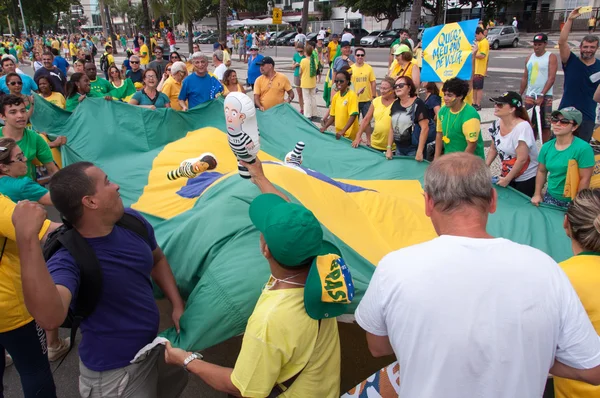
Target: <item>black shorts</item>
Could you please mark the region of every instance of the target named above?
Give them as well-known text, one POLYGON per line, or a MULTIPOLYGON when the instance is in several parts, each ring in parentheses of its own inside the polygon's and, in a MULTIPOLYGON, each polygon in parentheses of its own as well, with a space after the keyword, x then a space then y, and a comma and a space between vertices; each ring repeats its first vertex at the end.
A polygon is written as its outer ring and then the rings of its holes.
POLYGON ((484 76, 480 75, 474 75, 473 82, 473 89, 476 90, 482 90, 484 87, 484 76))

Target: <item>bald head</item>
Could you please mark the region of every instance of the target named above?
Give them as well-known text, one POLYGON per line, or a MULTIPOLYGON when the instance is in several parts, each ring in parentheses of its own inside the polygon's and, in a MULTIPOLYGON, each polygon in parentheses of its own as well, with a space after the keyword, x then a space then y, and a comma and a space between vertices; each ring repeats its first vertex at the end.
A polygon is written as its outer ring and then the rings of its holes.
POLYGON ((494 191, 491 181, 491 174, 489 169, 481 158, 469 153, 462 152, 445 155, 434 161, 425 172, 424 181, 424 191, 433 202, 434 207, 445 214, 463 207, 475 207, 481 212, 486 214, 491 211, 490 207, 494 198, 494 191))

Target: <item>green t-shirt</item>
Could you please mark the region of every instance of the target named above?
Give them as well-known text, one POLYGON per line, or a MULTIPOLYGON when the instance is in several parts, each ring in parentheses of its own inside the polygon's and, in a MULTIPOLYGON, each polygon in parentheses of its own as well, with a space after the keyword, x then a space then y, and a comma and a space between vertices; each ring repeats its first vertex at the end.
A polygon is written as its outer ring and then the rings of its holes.
POLYGON ((8 176, 0 177, 0 193, 10 198, 15 203, 22 200, 37 201, 49 192, 48 190, 32 180, 30 177, 19 178, 15 178, 8 176))
POLYGON ((90 81, 91 87, 90 93, 91 92, 93 92, 99 94, 106 94, 113 89, 113 87, 110 83, 110 82, 103 78, 99 77, 97 77, 95 81, 90 81))
POLYGON ((390 46, 390 48, 392 48, 396 45, 399 45, 400 43, 400 38, 398 38, 392 42, 390 46))
MULTIPOLYGON (((300 64, 301 60, 305 58, 305 56, 303 55, 301 55, 296 52, 293 57, 293 61, 298 64, 300 64)), ((300 68, 298 65, 294 70, 294 75, 295 77, 300 76, 300 68)))
MULTIPOLYGON (((28 173, 25 175, 35 181, 35 167, 32 162, 37 158, 40 163, 44 164, 52 163, 54 162, 51 150, 48 145, 42 137, 34 131, 26 128, 25 127, 22 140, 16 141, 27 159, 28 173)), ((0 137, 4 137, 2 130, 0 127, 0 137)))
POLYGON ((464 104, 463 108, 457 113, 452 112, 450 108, 442 106, 438 113, 436 132, 443 132, 444 153, 464 152, 469 142, 478 142, 474 154, 485 160, 483 140, 481 134, 480 117, 477 111, 470 104, 464 104))
POLYGON ((571 199, 563 196, 567 173, 569 160, 573 159, 577 161, 579 169, 594 167, 595 163, 594 153, 590 145, 578 137, 574 137, 573 141, 570 146, 563 150, 557 150, 555 146, 557 139, 552 139, 544 144, 541 149, 538 157, 538 161, 545 166, 549 173, 547 180, 548 185, 547 192, 554 198, 561 201, 571 201, 571 199))

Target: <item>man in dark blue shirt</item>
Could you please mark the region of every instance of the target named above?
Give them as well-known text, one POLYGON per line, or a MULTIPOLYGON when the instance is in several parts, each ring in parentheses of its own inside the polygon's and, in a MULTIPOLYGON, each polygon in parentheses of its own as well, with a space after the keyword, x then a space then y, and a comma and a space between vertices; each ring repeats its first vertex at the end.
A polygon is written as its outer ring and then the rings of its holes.
POLYGON ((208 74, 208 57, 200 52, 197 52, 192 55, 192 63, 195 71, 183 80, 182 87, 178 99, 183 111, 194 108, 195 106, 213 99, 223 91, 223 86, 215 77, 208 74))
POLYGON ((580 44, 580 56, 578 57, 569 49, 568 38, 574 19, 581 15, 578 10, 582 7, 577 7, 570 14, 560 34, 559 45, 560 56, 564 72, 564 91, 559 110, 569 106, 575 107, 583 114, 582 124, 577 129, 579 137, 587 142, 591 139, 595 123, 597 103, 593 99, 594 94, 600 82, 600 61, 595 56, 599 46, 599 36, 591 35, 584 36, 580 44))

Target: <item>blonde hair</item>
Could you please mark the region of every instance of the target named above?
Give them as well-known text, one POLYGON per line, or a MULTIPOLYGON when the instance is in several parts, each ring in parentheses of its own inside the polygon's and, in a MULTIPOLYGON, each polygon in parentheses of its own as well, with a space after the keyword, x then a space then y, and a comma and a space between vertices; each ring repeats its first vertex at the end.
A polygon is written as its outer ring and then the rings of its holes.
POLYGON ((570 205, 566 214, 569 225, 572 238, 586 251, 600 252, 600 189, 585 189, 580 191, 570 205))

